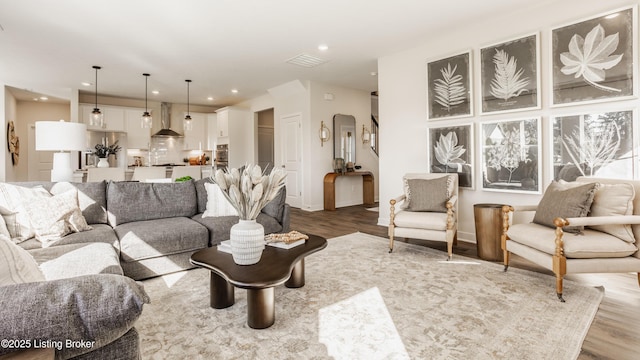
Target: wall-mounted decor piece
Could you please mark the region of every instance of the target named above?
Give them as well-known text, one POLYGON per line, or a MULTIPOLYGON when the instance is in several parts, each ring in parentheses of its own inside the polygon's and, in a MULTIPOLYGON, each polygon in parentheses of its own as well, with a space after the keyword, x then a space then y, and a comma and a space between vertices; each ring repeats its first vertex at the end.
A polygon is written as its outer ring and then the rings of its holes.
POLYGON ((558 116, 553 119, 552 126, 553 151, 552 156, 553 175, 555 180, 573 181, 579 176, 593 176, 609 178, 634 179, 637 175, 638 170, 635 165, 637 156, 634 144, 633 128, 634 115, 632 110, 618 111, 558 116))
POLYGON ((498 191, 536 193, 541 193, 541 167, 539 162, 541 158, 540 133, 540 118, 534 117, 525 119, 488 122, 483 122, 481 126, 483 190, 498 191))
POLYGON ((459 180, 459 187, 474 189, 474 163, 473 128, 473 124, 465 124, 457 126, 429 128, 429 168, 431 173, 457 173, 459 180))
POLYGON ((559 106, 580 103, 624 99, 634 96, 636 92, 637 51, 635 47, 636 41, 636 6, 611 12, 587 20, 553 29, 551 42, 552 64, 552 81, 553 87, 552 106, 559 106))
POLYGON ((428 119, 434 120, 448 118, 469 116, 473 115, 472 92, 472 88, 471 81, 472 77, 471 60, 471 51, 464 53, 427 63, 427 107, 428 119))
POLYGON ((481 75, 481 114, 515 111, 540 108, 540 98, 539 83, 540 69, 538 33, 480 49, 481 75))
POLYGON ((7 124, 7 144, 9 153, 11 157, 12 162, 13 166, 18 165, 19 157, 19 139, 17 135, 16 136, 15 126, 13 121, 9 121, 7 124))

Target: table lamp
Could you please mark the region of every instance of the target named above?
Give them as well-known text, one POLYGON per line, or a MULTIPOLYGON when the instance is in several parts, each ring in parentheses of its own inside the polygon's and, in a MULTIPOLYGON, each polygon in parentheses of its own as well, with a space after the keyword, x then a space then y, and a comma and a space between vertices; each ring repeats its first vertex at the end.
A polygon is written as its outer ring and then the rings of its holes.
POLYGON ((66 181, 71 182, 73 178, 73 170, 71 164, 71 155, 69 151, 81 151, 85 149, 86 145, 86 125, 81 123, 74 123, 61 121, 37 121, 35 124, 35 151, 56 151, 53 155, 53 167, 51 173, 51 181, 54 182, 66 181))

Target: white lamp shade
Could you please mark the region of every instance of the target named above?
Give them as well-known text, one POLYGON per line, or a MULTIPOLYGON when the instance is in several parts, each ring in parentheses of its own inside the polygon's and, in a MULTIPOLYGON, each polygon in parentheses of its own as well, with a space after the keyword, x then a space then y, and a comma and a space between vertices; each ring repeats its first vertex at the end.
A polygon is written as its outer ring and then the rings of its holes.
POLYGON ((85 124, 66 122, 62 120, 60 121, 37 121, 35 124, 35 149, 38 151, 81 151, 86 149, 86 132, 87 128, 85 124))

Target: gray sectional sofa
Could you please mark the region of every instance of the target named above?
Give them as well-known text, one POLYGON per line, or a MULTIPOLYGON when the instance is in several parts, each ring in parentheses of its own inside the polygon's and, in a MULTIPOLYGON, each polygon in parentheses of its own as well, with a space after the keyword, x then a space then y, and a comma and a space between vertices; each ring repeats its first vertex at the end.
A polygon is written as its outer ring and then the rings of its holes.
MULTIPOLYGON (((90 348, 70 348, 56 349, 56 358, 92 359, 139 358, 138 335, 133 324, 142 311, 142 305, 150 300, 138 280, 192 268, 189 259, 193 251, 216 245, 229 237, 230 228, 238 221, 238 216, 202 217, 207 205, 207 193, 204 185, 209 179, 180 183, 102 182, 94 183, 73 183, 79 192, 80 209, 92 230, 69 234, 49 247, 43 248, 38 240, 30 239, 18 244, 34 256, 45 276, 46 281, 5 286, 0 288, 0 332, 5 338, 65 341, 69 339, 96 341, 90 348)), ((265 234, 289 231, 290 207, 285 203, 286 193, 284 188, 262 211, 256 220, 264 226, 265 234)), ((41 186, 49 190, 55 183, 28 182, 12 184, 26 187, 41 186)), ((15 350, 0 348, 0 355, 15 350)))

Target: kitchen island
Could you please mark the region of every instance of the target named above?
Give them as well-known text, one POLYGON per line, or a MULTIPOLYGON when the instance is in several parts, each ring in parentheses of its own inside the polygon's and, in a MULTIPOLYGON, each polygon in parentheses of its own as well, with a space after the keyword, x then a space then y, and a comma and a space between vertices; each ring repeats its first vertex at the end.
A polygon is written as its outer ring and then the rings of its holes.
MULTIPOLYGON (((87 169, 83 169, 81 170, 76 170, 74 173, 74 182, 86 182, 87 178, 87 169)), ((196 166, 201 168, 201 177, 203 178, 208 177, 212 175, 212 165, 200 165, 196 166)), ((134 172, 135 166, 129 166, 124 170, 125 174, 125 181, 131 181, 134 172)), ((166 178, 171 178, 173 173, 173 167, 184 166, 186 165, 162 165, 165 169, 166 178)), ((195 167, 195 166, 188 165, 188 166, 195 167)))

